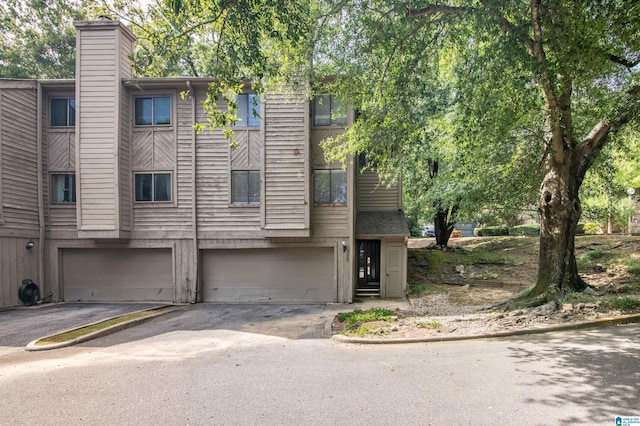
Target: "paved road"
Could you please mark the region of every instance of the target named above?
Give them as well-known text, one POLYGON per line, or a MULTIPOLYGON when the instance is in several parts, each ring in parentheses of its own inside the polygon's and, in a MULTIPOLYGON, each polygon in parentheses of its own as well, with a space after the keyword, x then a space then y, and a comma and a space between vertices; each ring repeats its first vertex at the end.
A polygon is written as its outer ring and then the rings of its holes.
MULTIPOLYGON (((320 424, 389 425, 494 425, 613 424, 614 415, 640 415, 640 325, 628 325, 591 331, 558 333, 517 338, 441 343, 374 346, 348 345, 311 335, 294 340, 282 336, 282 328, 257 324, 240 327, 231 320, 228 327, 207 324, 206 315, 197 316, 191 309, 192 321, 200 318, 201 325, 179 325, 179 317, 163 317, 117 334, 80 345, 49 352, 12 352, 0 357, 0 424, 210 425, 215 424, 315 425, 320 424)), ((285 324, 291 317, 264 319, 264 323, 285 324)))

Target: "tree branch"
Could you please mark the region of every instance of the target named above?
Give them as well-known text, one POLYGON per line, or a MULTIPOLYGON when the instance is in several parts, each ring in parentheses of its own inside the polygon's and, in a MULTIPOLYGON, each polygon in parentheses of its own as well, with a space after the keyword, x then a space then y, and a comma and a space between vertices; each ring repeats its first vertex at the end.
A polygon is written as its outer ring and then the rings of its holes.
MULTIPOLYGON (((603 119, 596 125, 582 142, 577 147, 580 160, 577 171, 579 184, 581 183, 587 170, 603 147, 611 134, 615 134, 626 124, 638 117, 638 113, 637 108, 633 108, 633 99, 630 98, 629 101, 619 108, 619 112, 615 118, 609 121, 603 119)), ((640 86, 634 86, 628 93, 632 96, 636 95, 640 90, 640 86)))
POLYGON ((634 60, 636 61, 631 61, 625 58, 617 56, 618 55, 609 54, 608 56, 609 60, 610 60, 629 69, 630 69, 640 64, 640 59, 634 60))
POLYGON ((432 16, 437 14, 454 15, 458 15, 466 13, 470 10, 469 8, 460 6, 460 7, 453 6, 437 5, 432 5, 427 7, 419 9, 409 9, 406 13, 406 17, 432 16))

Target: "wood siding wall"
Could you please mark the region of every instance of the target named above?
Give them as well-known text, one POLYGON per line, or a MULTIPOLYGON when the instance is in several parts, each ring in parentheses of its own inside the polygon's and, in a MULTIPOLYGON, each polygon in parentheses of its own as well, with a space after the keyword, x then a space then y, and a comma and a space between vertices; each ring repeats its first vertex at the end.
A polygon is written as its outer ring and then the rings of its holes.
POLYGON ((36 82, 8 81, 0 83, 0 308, 15 306, 21 304, 18 298, 18 289, 23 279, 31 279, 40 285, 38 273, 38 228, 37 165, 36 82), (26 244, 30 239, 35 243, 35 249, 26 250, 26 244))
POLYGON ((0 186, 0 229, 15 229, 21 231, 38 229, 38 199, 36 101, 35 84, 25 84, 25 88, 9 88, 5 89, 0 86, 0 186))
MULTIPOLYGON (((197 135, 196 150, 197 175, 196 179, 197 185, 196 193, 197 199, 198 233, 200 238, 210 238, 215 236, 222 238, 260 238, 260 207, 249 205, 232 205, 231 200, 230 171, 232 167, 231 153, 235 150, 231 147, 231 141, 224 138, 221 131, 217 130, 212 133, 207 129, 197 135)), ((202 102, 205 98, 205 91, 202 87, 197 92, 196 104, 198 109, 197 114, 198 123, 206 124, 207 113, 201 109, 202 102)), ((239 150, 242 150, 243 141, 251 138, 255 143, 255 138, 262 139, 262 132, 258 130, 258 135, 253 135, 256 131, 238 129, 236 137, 241 141, 239 150)), ((237 157, 235 165, 242 164, 241 159, 237 157)), ((221 103, 218 108, 225 108, 221 103)))
POLYGON ((128 109, 129 100, 121 83, 122 78, 131 76, 130 63, 127 56, 131 53, 133 35, 116 21, 100 21, 77 24, 77 55, 76 78, 77 118, 76 175, 77 179, 77 211, 78 229, 82 237, 120 238, 130 227, 130 216, 131 184, 129 179, 130 143, 128 135, 130 113, 128 109))
POLYGON ((362 173, 357 172, 357 210, 362 211, 373 211, 396 210, 401 209, 400 194, 400 190, 397 184, 389 187, 384 184, 381 184, 377 173, 372 171, 366 171, 362 173))
MULTIPOLYGON (((120 123, 118 147, 119 152, 118 161, 118 184, 120 208, 120 228, 124 231, 130 231, 132 226, 133 180, 131 174, 132 148, 131 133, 133 109, 130 97, 127 91, 121 88, 119 96, 120 98, 120 123)), ((121 71, 121 77, 131 77, 131 67, 128 58, 125 57, 120 59, 121 71)), ((125 37, 121 37, 121 43, 128 45, 120 48, 120 55, 124 56, 126 52, 133 52, 132 41, 125 37)))
MULTIPOLYGON (((350 202, 350 198, 347 198, 347 203, 343 205, 328 206, 324 205, 313 205, 311 209, 311 213, 312 235, 320 237, 334 236, 339 237, 348 238, 349 232, 349 211, 352 207, 350 202)), ((326 162, 320 143, 324 140, 331 137, 336 137, 346 130, 342 127, 328 127, 324 128, 319 127, 311 129, 311 165, 313 170, 320 169, 343 169, 343 164, 339 162, 326 162)), ((352 192, 348 189, 349 194, 352 192)))
POLYGON ((78 124, 79 143, 77 149, 77 178, 78 226, 80 230, 93 230, 116 231, 118 224, 118 211, 119 203, 117 191, 117 149, 116 130, 120 116, 117 113, 117 99, 120 84, 118 80, 116 34, 111 28, 103 30, 79 30, 77 78, 78 124))
POLYGON ((15 306, 21 304, 18 297, 18 290, 23 279, 31 279, 38 284, 40 288, 41 296, 45 296, 38 274, 38 250, 39 240, 29 238, 0 236, 0 308, 15 306), (35 247, 30 250, 25 249, 26 244, 30 239, 35 243, 35 247))
POLYGON ((186 98, 182 100, 175 88, 166 91, 142 92, 136 91, 132 93, 131 104, 136 95, 170 95, 172 99, 172 123, 170 127, 133 128, 132 137, 132 159, 131 170, 135 172, 148 171, 161 171, 170 172, 172 176, 172 201, 159 203, 133 203, 133 231, 179 231, 183 232, 191 230, 192 222, 192 164, 191 156, 192 144, 191 137, 192 133, 191 100, 186 98))
POLYGON ((301 91, 288 93, 268 95, 263 117, 265 130, 264 167, 264 178, 263 227, 267 234, 283 236, 296 236, 296 231, 300 232, 300 236, 309 235, 310 209, 309 202, 309 102, 305 95, 301 91))
POLYGON ((75 173, 75 164, 76 158, 75 147, 76 141, 75 128, 56 128, 50 126, 51 118, 50 119, 51 98, 74 98, 76 94, 72 91, 48 91, 43 94, 42 110, 43 130, 43 191, 45 211, 45 222, 49 231, 77 231, 77 215, 75 203, 63 204, 51 204, 52 185, 50 176, 54 173, 75 173))

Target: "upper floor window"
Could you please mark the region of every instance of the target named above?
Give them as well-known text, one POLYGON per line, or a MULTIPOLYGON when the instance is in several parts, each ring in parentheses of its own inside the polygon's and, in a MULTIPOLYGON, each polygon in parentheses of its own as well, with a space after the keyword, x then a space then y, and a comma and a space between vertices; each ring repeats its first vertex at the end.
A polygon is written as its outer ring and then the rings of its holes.
POLYGON ((240 171, 231 171, 231 188, 232 186, 231 195, 233 204, 244 203, 260 203, 260 171, 252 170, 249 171, 245 170, 240 171))
POLYGON ((51 127, 71 127, 75 126, 75 111, 76 107, 75 98, 52 98, 51 102, 50 119, 51 127))
POLYGON ((135 112, 135 126, 141 126, 164 125, 171 125, 171 96, 150 96, 148 97, 136 97, 134 106, 135 112))
POLYGON ((75 174, 69 173, 63 174, 51 174, 52 189, 51 202, 54 203, 76 203, 76 183, 75 174))
POLYGON ((314 170, 314 202, 317 204, 327 204, 346 203, 347 193, 347 180, 346 171, 338 169, 333 169, 329 170, 314 170))
POLYGON ((146 172, 142 173, 134 173, 135 187, 135 202, 167 202, 171 201, 172 192, 171 183, 172 185, 171 173, 165 172, 146 172))
POLYGON ((238 127, 259 127, 261 123, 260 106, 260 99, 258 94, 238 94, 236 98, 237 106, 237 116, 239 121, 234 125, 238 127))
POLYGON ((314 126, 329 126, 333 125, 340 126, 345 126, 347 122, 346 110, 342 106, 341 102, 336 99, 333 95, 321 95, 314 98, 313 110, 314 126))

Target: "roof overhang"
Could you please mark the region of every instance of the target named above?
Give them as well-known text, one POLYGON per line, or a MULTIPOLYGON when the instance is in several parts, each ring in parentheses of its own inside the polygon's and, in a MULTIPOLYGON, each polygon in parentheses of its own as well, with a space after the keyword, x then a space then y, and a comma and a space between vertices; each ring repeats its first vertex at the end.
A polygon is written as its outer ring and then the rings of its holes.
POLYGON ((361 239, 381 238, 390 237, 409 237, 410 233, 408 227, 406 217, 403 211, 398 210, 396 211, 362 211, 357 213, 356 220, 356 238, 361 239))

